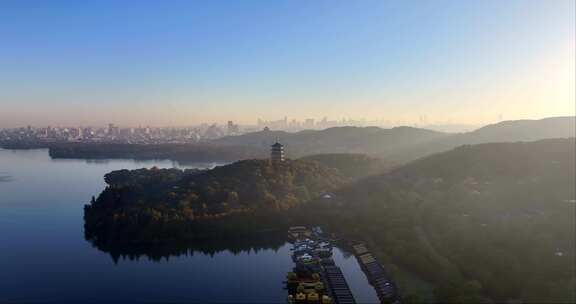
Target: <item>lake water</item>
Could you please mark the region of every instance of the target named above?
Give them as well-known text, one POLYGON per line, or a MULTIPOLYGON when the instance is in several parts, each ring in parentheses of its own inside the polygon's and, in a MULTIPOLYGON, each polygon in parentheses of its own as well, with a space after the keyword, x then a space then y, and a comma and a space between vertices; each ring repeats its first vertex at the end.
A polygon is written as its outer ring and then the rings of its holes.
MULTIPOLYGON (((0 302, 116 302, 120 303, 135 302, 208 302, 285 303, 286 294, 282 281, 293 266, 290 256, 290 246, 283 239, 241 240, 184 245, 190 249, 162 247, 145 252, 121 248, 120 252, 132 253, 119 256, 101 251, 83 238, 83 205, 89 202, 91 196, 99 194, 105 186, 103 179, 105 173, 119 169, 132 169, 155 166, 163 168, 182 166, 170 161, 137 162, 130 160, 93 161, 77 160, 51 160, 46 150, 0 150, 0 302)), ((355 258, 335 249, 334 259, 342 269, 358 302, 363 303, 378 302, 355 258)), ((217 164, 187 164, 186 168, 208 168, 217 164)))

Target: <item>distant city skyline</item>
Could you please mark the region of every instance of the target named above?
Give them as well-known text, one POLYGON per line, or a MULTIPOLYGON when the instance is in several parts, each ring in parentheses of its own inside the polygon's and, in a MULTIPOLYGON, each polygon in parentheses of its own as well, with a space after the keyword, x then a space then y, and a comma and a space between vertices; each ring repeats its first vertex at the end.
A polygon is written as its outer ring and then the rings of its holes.
MULTIPOLYGON (((9 127, 0 127, 0 129, 39 128, 45 128, 49 127, 62 128, 72 127, 73 128, 84 127, 107 128, 113 126, 123 128, 191 128, 204 127, 214 125, 236 129, 240 127, 252 130, 262 129, 266 127, 272 130, 286 130, 295 129, 299 130, 310 129, 323 129, 338 126, 352 126, 367 127, 371 126, 384 127, 413 126, 411 127, 442 126, 460 128, 471 128, 483 126, 485 124, 466 124, 454 123, 450 121, 430 121, 421 117, 413 121, 392 120, 384 119, 371 120, 364 118, 352 118, 310 117, 300 120, 286 116, 279 119, 265 119, 259 118, 255 121, 251 123, 238 123, 237 121, 229 120, 223 122, 217 121, 206 121, 190 124, 176 125, 178 124, 156 125, 149 124, 145 122, 134 124, 125 123, 121 121, 117 122, 113 122, 90 124, 85 123, 75 124, 69 124, 61 122, 57 122, 53 124, 40 124, 32 122, 9 127)), ((486 124, 497 123, 503 121, 503 116, 500 115, 497 119, 486 124)))
MULTIPOLYGON (((74 128, 83 127, 106 128, 112 125, 123 128, 193 128, 204 127, 215 125, 222 127, 247 128, 252 131, 267 127, 273 130, 287 130, 324 129, 337 126, 351 126, 368 127, 373 126, 387 128, 406 126, 424 128, 447 132, 468 131, 484 126, 510 120, 535 120, 562 116, 552 116, 528 118, 510 119, 500 114, 496 116, 493 120, 482 123, 461 123, 450 121, 438 121, 430 119, 425 114, 411 120, 394 120, 382 118, 381 119, 371 120, 364 118, 334 118, 325 116, 323 117, 308 117, 301 120, 286 116, 284 118, 266 119, 258 118, 256 121, 244 123, 231 120, 219 121, 202 121, 194 123, 182 124, 164 124, 156 125, 145 122, 137 123, 128 123, 120 121, 101 123, 72 123, 56 122, 52 124, 43 124, 35 122, 31 122, 10 126, 0 127, 0 129, 39 128, 55 127, 60 128, 66 128, 70 127, 74 128)), ((576 116, 574 115, 564 115, 567 116, 576 116)))
POLYGON ((1 1, 0 9, 0 128, 35 126, 104 126, 110 123, 127 126, 190 126, 205 123, 256 125, 258 120, 305 119, 364 119, 368 121, 389 121, 393 125, 454 124, 483 125, 503 120, 528 119, 576 115, 575 0, 401 1, 260 1, 82 1, 55 0, 51 1, 1 1))

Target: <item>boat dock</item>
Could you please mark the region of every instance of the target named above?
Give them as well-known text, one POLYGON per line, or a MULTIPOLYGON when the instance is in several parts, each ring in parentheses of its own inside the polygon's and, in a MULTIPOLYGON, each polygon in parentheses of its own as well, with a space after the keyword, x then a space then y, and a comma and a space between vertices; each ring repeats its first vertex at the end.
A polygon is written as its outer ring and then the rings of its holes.
POLYGON ((293 271, 287 274, 286 288, 288 291, 288 303, 293 304, 306 304, 310 303, 319 304, 355 304, 356 302, 341 270, 335 263, 332 257, 332 250, 333 246, 330 241, 322 236, 322 232, 318 228, 312 229, 301 226, 296 227, 291 227, 288 232, 288 236, 293 243, 292 254, 292 258, 295 264, 293 271))
POLYGON ((327 265, 323 266, 324 274, 328 283, 328 285, 335 303, 342 304, 352 304, 356 303, 354 298, 340 268, 334 265, 327 265))
POLYGON ((376 260, 363 243, 357 243, 351 247, 353 247, 354 253, 360 265, 367 277, 369 282, 374 288, 381 302, 392 303, 400 303, 398 289, 386 272, 383 266, 379 263, 376 260))

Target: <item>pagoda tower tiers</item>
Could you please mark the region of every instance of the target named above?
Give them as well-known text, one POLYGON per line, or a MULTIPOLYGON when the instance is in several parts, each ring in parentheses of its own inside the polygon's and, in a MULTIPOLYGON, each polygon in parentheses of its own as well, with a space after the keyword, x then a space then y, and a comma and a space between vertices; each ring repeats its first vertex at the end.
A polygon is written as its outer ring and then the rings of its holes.
POLYGON ((278 142, 277 142, 271 146, 271 160, 274 162, 283 162, 285 159, 284 146, 278 142))

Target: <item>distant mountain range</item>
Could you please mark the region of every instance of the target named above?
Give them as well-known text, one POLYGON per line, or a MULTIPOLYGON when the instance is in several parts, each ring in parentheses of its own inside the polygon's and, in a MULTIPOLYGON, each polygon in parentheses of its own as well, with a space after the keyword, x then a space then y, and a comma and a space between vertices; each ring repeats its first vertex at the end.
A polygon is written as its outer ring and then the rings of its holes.
MULTIPOLYGON (((266 130, 235 136, 229 136, 199 144, 159 144, 155 145, 100 143, 56 143, 50 144, 42 143, 42 147, 48 147, 52 158, 108 159, 121 158, 148 159, 167 159, 178 161, 205 162, 215 161, 230 162, 245 159, 267 158, 271 144, 278 141, 285 145, 287 157, 294 159, 319 154, 364 154, 382 159, 387 167, 405 163, 432 154, 449 150, 461 145, 496 142, 532 141, 549 138, 568 138, 576 136, 576 117, 555 117, 537 120, 528 120, 506 121, 486 126, 471 132, 461 133, 446 133, 425 129, 410 127, 398 127, 387 129, 376 127, 338 127, 321 130, 307 130, 294 133, 266 130)), ((36 148, 28 143, 0 143, 0 147, 9 148, 36 148)))
POLYGON ((290 133, 282 131, 262 131, 236 136, 230 136, 212 141, 213 144, 228 146, 250 146, 255 148, 266 149, 277 140, 286 145, 287 156, 296 158, 307 155, 330 153, 361 153, 381 157, 390 161, 404 162, 437 152, 446 151, 461 145, 494 142, 532 141, 549 138, 564 138, 575 137, 576 129, 576 117, 555 117, 537 120, 528 120, 506 121, 486 126, 470 132, 453 134, 411 127, 398 127, 387 129, 376 127, 339 127, 322 130, 308 130, 295 133, 290 133))
POLYGON ((377 156, 403 162, 412 160, 435 153, 446 151, 462 145, 478 144, 483 143, 512 142, 518 142, 533 141, 551 138, 572 138, 576 136, 576 117, 556 117, 537 120, 525 120, 505 121, 485 126, 474 131, 464 133, 452 134, 426 142, 404 147, 395 154, 388 154, 382 153, 377 156))
POLYGON ((295 133, 290 133, 282 131, 262 131, 236 136, 225 137, 211 142, 220 145, 240 146, 244 145, 266 149, 277 140, 286 146, 287 155, 294 158, 309 155, 331 153, 355 153, 370 154, 391 153, 404 147, 423 143, 446 136, 445 133, 423 129, 408 127, 398 127, 390 129, 385 129, 377 127, 336 127, 323 130, 307 130, 295 133))

